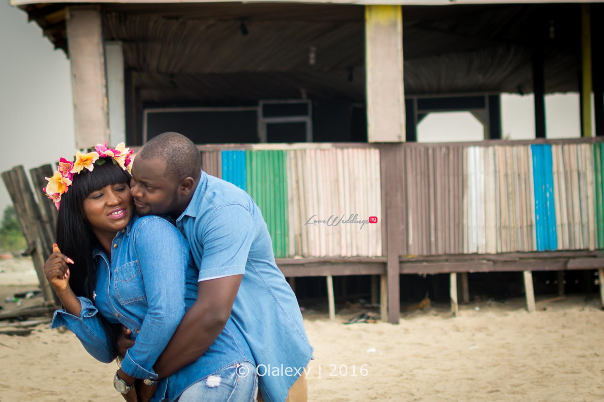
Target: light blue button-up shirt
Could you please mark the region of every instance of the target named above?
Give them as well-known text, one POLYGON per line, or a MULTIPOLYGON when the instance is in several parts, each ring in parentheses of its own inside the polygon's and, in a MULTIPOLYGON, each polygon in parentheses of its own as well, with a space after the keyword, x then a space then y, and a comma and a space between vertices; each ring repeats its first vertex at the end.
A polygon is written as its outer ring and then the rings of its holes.
MULTIPOLYGON (((124 325, 132 331, 135 344, 127 353, 121 364, 123 371, 131 376, 142 379, 156 379, 157 375, 153 370, 153 366, 173 335, 187 309, 193 305, 197 297, 197 283, 198 271, 192 259, 187 242, 173 225, 160 217, 152 216, 138 218, 134 216, 124 232, 118 233, 112 243, 110 264, 104 252, 97 250, 94 255, 97 263, 97 278, 94 302, 80 296, 82 309, 79 318, 59 309, 53 318, 52 327, 67 326, 79 339, 87 351, 99 361, 109 363, 116 357, 98 313, 112 323, 124 325)), ((218 370, 227 366, 245 361, 255 363, 245 339, 233 320, 229 319, 223 331, 201 358, 159 383, 153 402, 167 398, 172 402, 189 386, 218 370)))
POLYGON ((269 232, 260 210, 253 200, 246 192, 227 182, 202 172, 200 180, 190 203, 175 224, 188 239, 194 259, 199 269, 199 281, 243 274, 242 280, 232 310, 231 317, 247 341, 257 365, 260 392, 267 402, 282 402, 286 400, 290 388, 303 372, 312 357, 313 350, 307 338, 300 309, 294 293, 276 264, 269 232))

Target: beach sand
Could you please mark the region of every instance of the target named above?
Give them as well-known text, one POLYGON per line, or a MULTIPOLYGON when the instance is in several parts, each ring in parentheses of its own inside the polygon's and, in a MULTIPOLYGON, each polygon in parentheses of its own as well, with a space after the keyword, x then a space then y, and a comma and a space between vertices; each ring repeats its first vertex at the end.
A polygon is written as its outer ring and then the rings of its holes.
MULTIPOLYGON (((340 311, 335 322, 330 322, 326 314, 308 309, 304 313, 307 332, 315 351, 315 360, 310 363, 308 373, 309 401, 598 401, 604 399, 604 313, 596 296, 575 295, 561 301, 541 303, 548 297, 538 298, 537 312, 530 314, 525 311, 523 298, 511 299, 504 303, 484 302, 461 306, 459 317, 453 319, 446 305, 435 305, 424 311, 404 312, 400 325, 360 323, 344 326, 344 321, 363 310, 351 308, 340 311)), ((72 333, 50 330, 47 325, 40 325, 29 337, 0 336, 0 401, 122 401, 112 388, 112 377, 117 364, 100 364, 88 355, 72 333)))

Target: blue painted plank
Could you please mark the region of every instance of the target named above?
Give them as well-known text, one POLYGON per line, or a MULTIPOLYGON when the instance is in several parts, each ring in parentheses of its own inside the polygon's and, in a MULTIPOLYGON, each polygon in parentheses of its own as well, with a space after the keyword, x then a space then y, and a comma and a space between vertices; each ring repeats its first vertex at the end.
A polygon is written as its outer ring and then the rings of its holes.
POLYGON ((547 231, 546 240, 547 244, 546 248, 549 250, 557 250, 557 231, 556 227, 555 204, 554 191, 553 174, 552 145, 547 144, 543 146, 543 167, 545 183, 545 190, 544 194, 545 198, 547 231))
POLYGON ((543 236, 542 196, 542 183, 541 179, 542 175, 541 166, 542 166, 541 162, 542 148, 538 145, 531 145, 531 147, 533 158, 533 170, 535 207, 535 222, 537 245, 537 251, 544 251, 543 236))
POLYGON ((238 151, 222 151, 222 179, 229 182, 246 191, 246 158, 245 151, 236 150, 238 151))

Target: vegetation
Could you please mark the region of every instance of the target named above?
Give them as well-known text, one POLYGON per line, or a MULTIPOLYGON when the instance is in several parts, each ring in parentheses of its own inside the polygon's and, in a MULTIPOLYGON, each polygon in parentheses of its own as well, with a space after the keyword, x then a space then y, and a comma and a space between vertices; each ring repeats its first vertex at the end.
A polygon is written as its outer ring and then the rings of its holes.
POLYGON ((19 221, 13 205, 8 205, 4 211, 2 225, 0 228, 0 251, 5 252, 15 253, 23 251, 26 247, 27 243, 23 235, 19 221))

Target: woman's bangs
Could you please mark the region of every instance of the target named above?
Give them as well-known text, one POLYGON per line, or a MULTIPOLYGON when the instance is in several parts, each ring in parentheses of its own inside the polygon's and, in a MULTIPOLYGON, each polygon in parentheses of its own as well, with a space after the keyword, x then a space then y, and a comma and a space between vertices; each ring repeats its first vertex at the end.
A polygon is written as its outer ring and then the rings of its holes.
POLYGON ((106 186, 125 183, 129 184, 130 179, 129 174, 111 161, 107 160, 102 166, 95 165, 93 172, 83 171, 73 177, 73 188, 78 195, 83 199, 93 192, 100 190, 106 186))

